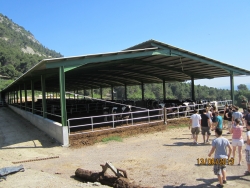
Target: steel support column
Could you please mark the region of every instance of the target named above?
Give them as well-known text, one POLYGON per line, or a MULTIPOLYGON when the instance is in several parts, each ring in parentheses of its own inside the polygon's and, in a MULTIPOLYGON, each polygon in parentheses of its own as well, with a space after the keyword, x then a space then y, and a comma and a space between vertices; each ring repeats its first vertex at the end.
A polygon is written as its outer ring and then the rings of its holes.
POLYGON ((34 82, 35 81, 31 80, 31 88, 32 102, 32 112, 34 115, 35 111, 35 100, 34 87, 34 82))
POLYGON ((141 86, 142 96, 142 101, 144 101, 144 84, 145 83, 141 82, 141 86))
POLYGON ((67 114, 66 107, 65 90, 65 77, 64 68, 62 65, 59 69, 59 74, 60 90, 60 96, 61 112, 61 120, 62 126, 67 126, 67 114))
POLYGON ((41 75, 41 79, 42 93, 42 102, 43 116, 45 118, 47 118, 47 113, 46 98, 46 91, 45 84, 46 86, 45 81, 45 76, 43 75, 41 75))
POLYGON ((234 74, 232 70, 230 73, 230 86, 231 92, 230 90, 231 93, 231 97, 232 103, 233 105, 235 101, 234 94, 234 74))
POLYGON ((163 79, 163 99, 165 102, 166 98, 166 92, 165 79, 163 79))
POLYGON ((124 95, 126 95, 124 97, 126 101, 127 99, 127 84, 125 84, 124 88, 125 87, 124 95))
POLYGON ((25 111, 27 111, 27 90, 26 83, 24 83, 24 88, 25 102, 25 111))
POLYGON ((18 94, 18 87, 15 92, 16 96, 16 104, 18 104, 19 97, 18 94))
POLYGON ((102 100, 103 96, 103 91, 101 86, 100 88, 100 97, 102 100))
POLYGON ((20 99, 20 108, 22 108, 22 92, 21 85, 19 85, 20 99))
POLYGON ((13 92, 14 100, 14 104, 16 104, 16 93, 15 88, 13 92))
POLYGON ((194 76, 191 76, 191 97, 194 102, 195 100, 195 96, 194 83, 194 76))
POLYGON ((114 96, 113 89, 114 89, 112 84, 111 89, 111 100, 114 100, 114 96))

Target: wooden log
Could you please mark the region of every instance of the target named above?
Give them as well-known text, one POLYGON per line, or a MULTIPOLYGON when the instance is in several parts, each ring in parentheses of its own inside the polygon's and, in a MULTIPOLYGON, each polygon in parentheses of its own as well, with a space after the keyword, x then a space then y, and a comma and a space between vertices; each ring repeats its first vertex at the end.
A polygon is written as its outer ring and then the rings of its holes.
POLYGON ((83 170, 85 169, 78 168, 75 173, 76 177, 78 177, 86 181, 95 182, 99 182, 104 185, 113 186, 113 185, 117 179, 117 177, 115 176, 106 175, 105 173, 105 175, 101 172, 94 172, 87 170, 83 170))
POLYGON ((118 177, 105 174, 104 174, 101 172, 94 172, 87 170, 83 170, 85 169, 78 168, 75 172, 75 176, 86 181, 95 182, 99 182, 103 185, 106 185, 117 188, 143 188, 140 186, 130 182, 129 179, 121 177, 118 178, 118 177))

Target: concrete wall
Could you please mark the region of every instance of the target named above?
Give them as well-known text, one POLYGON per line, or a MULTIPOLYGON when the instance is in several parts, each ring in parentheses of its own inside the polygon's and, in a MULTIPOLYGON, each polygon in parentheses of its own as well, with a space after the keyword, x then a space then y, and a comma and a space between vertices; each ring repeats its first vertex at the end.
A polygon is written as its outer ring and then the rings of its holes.
POLYGON ((29 121, 38 128, 46 133, 50 136, 55 139, 59 142, 64 146, 68 146, 69 144, 68 126, 61 126, 63 125, 59 123, 42 117, 20 109, 13 106, 9 105, 10 108, 17 113, 21 115, 21 116, 29 121))

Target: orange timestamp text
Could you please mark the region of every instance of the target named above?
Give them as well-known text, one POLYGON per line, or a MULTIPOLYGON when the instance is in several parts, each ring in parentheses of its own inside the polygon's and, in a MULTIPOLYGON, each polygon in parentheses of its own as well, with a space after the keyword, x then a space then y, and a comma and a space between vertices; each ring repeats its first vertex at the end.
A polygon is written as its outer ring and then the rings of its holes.
POLYGON ((200 165, 234 165, 234 158, 228 159, 223 158, 219 159, 211 158, 197 158, 197 164, 200 165))

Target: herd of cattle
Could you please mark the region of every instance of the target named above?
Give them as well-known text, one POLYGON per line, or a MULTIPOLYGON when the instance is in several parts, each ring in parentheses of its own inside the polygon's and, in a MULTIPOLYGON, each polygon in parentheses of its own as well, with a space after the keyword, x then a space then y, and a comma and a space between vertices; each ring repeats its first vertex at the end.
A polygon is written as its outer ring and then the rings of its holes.
POLYGON ((189 99, 185 100, 163 100, 165 101, 156 100, 152 99, 152 100, 149 99, 144 101, 140 100, 136 101, 132 100, 120 101, 116 101, 116 102, 127 105, 128 106, 132 106, 133 110, 131 111, 134 111, 146 109, 160 109, 166 107, 167 113, 168 114, 176 114, 176 113, 181 116, 186 116, 190 115, 193 111, 195 109, 199 111, 199 113, 202 113, 202 110, 208 106, 209 106, 214 109, 219 110, 223 110, 225 105, 219 106, 217 101, 211 101, 203 100, 193 101, 189 99))

